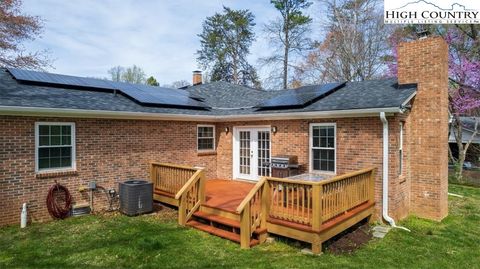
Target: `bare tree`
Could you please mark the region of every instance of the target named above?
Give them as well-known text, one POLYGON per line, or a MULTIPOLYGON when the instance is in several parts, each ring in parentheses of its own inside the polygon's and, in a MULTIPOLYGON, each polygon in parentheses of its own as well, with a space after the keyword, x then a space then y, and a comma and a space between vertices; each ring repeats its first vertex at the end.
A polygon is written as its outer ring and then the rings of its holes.
POLYGON ((26 41, 33 40, 41 35, 42 27, 42 22, 39 17, 27 15, 22 13, 21 10, 22 0, 0 0, 0 66, 24 68, 37 69, 47 66, 50 62, 45 51, 27 52, 22 43, 26 41))
POLYGON ((122 75, 125 71, 125 68, 121 66, 116 66, 111 68, 107 71, 110 76, 110 78, 112 81, 116 81, 118 82, 122 81, 122 75))
POLYGON ((389 53, 388 39, 390 30, 383 22, 383 15, 380 9, 378 0, 319 0, 324 7, 328 10, 326 19, 323 24, 326 35, 322 41, 318 43, 315 50, 308 55, 305 61, 297 70, 296 79, 309 83, 321 83, 327 81, 360 81, 379 77, 384 73, 385 65, 384 57, 389 53))
POLYGON ((269 39, 273 52, 271 56, 259 59, 260 65, 264 67, 271 67, 270 71, 266 84, 275 87, 275 82, 280 81, 283 89, 288 88, 289 78, 289 70, 295 67, 293 56, 292 54, 300 55, 311 47, 311 42, 308 36, 310 32, 310 26, 312 19, 303 13, 312 3, 305 0, 271 0, 271 2, 280 13, 280 17, 270 22, 264 26, 264 32, 269 39))
POLYGON ((463 165, 465 162, 468 150, 472 144, 472 143, 478 136, 480 132, 480 117, 461 117, 457 114, 453 114, 453 121, 451 125, 451 130, 455 138, 458 150, 458 159, 453 155, 451 150, 449 147, 449 158, 459 167, 455 167, 455 178, 462 182, 463 180, 463 165), (469 140, 464 139, 463 135, 465 129, 466 130, 471 133, 469 140))
POLYGON ((177 81, 173 81, 172 83, 163 85, 163 87, 176 89, 191 85, 188 81, 184 80, 179 80, 177 81))

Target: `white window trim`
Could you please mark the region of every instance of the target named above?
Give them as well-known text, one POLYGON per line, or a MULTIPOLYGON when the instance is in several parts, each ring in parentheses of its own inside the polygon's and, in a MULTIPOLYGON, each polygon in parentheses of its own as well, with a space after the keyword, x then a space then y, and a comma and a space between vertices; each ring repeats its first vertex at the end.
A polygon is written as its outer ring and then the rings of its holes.
POLYGON ((216 132, 215 125, 202 124, 198 124, 196 129, 197 137, 196 141, 197 145, 197 152, 212 152, 216 151, 216 132), (211 149, 199 149, 199 142, 198 144, 199 138, 199 128, 201 127, 212 127, 213 129, 213 148, 211 149))
MULTIPOLYGON (((330 174, 336 175, 337 171, 336 166, 337 168, 337 148, 336 144, 337 140, 337 130, 336 123, 310 123, 309 130, 309 170, 311 173, 315 173, 330 174), (313 167, 313 129, 314 127, 318 127, 320 126, 325 126, 334 127, 334 144, 333 151, 334 149, 334 171, 314 170, 313 167)), ((333 148, 316 148, 319 149, 331 149, 333 148)))
POLYGON ((404 133, 403 129, 404 127, 404 123, 402 122, 400 122, 399 126, 400 130, 399 135, 400 136, 399 143, 399 175, 401 176, 403 173, 404 160, 403 155, 404 155, 403 148, 403 137, 404 133))
POLYGON ((63 171, 76 171, 76 143, 75 122, 35 122, 35 172, 38 173, 60 172, 63 171), (72 158, 72 165, 69 167, 54 168, 46 169, 39 169, 39 160, 38 156, 39 146, 39 125, 62 126, 71 126, 72 158))

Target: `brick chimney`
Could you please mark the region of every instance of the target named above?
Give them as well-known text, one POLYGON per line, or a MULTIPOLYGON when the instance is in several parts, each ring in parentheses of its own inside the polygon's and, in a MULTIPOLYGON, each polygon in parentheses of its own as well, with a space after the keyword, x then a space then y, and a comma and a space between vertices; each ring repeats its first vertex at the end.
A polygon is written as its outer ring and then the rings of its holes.
POLYGON ((417 83, 417 93, 410 113, 405 124, 410 124, 410 169, 410 210, 412 214, 431 219, 440 220, 448 215, 448 86, 448 44, 440 37, 427 37, 415 41, 401 44, 398 48, 398 84, 417 83))
POLYGON ((192 72, 194 73, 193 74, 192 85, 195 85, 202 84, 202 71, 196 70, 192 72))

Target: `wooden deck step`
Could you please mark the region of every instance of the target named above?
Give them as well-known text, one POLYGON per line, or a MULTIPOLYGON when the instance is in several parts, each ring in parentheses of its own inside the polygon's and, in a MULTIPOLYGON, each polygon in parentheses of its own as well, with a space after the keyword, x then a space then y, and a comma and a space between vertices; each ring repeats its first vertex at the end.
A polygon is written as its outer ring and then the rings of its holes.
POLYGON ((235 228, 240 228, 240 222, 236 220, 228 219, 230 218, 223 217, 216 215, 207 213, 200 211, 198 211, 193 214, 196 217, 204 219, 210 221, 218 223, 223 225, 228 226, 235 228))
MULTIPOLYGON (((193 220, 189 220, 186 225, 200 230, 208 233, 214 235, 230 240, 235 242, 240 243, 240 235, 236 233, 231 232, 218 228, 212 226, 198 221, 193 220)), ((258 244, 260 242, 259 241, 255 239, 251 239, 250 244, 250 246, 254 246, 258 244)))
MULTIPOLYGON (((219 216, 214 214, 210 214, 205 212, 199 211, 198 211, 193 214, 193 216, 212 222, 213 222, 237 229, 240 229, 240 222, 236 220, 233 220, 229 218, 219 216)), ((267 232, 267 228, 261 229, 259 228, 254 231, 253 230, 253 234, 259 235, 267 232)))

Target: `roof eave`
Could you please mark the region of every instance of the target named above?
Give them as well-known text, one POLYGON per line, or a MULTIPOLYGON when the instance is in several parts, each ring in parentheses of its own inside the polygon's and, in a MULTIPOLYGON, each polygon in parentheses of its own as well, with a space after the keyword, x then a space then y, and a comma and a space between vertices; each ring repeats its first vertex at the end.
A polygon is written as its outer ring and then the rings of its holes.
POLYGON ((63 117, 83 118, 122 119, 155 120, 190 121, 218 122, 235 121, 272 120, 310 119, 315 118, 337 118, 360 117, 365 117, 378 116, 379 112, 384 112, 388 115, 396 113, 402 113, 402 109, 398 107, 375 108, 342 110, 321 111, 299 112, 272 113, 237 115, 224 115, 220 116, 208 115, 177 114, 163 113, 136 112, 118 111, 94 110, 77 109, 55 108, 31 107, 9 106, 0 106, 0 115, 21 116, 63 117))

